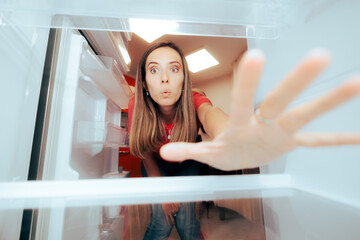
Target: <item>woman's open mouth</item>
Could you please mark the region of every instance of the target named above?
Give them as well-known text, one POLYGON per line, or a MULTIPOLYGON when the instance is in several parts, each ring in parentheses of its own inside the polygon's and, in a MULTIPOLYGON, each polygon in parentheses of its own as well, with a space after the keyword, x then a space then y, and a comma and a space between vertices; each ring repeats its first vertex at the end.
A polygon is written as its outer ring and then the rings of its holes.
POLYGON ((170 94, 170 92, 166 91, 165 91, 161 93, 163 97, 168 97, 170 94))

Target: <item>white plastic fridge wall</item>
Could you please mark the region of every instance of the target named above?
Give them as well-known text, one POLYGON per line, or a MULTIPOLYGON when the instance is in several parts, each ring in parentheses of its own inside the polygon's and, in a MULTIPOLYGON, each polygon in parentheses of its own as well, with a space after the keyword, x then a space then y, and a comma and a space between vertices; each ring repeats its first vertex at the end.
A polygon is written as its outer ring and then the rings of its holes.
MULTIPOLYGON (((0 37, 4 44, 0 47, 3 54, 0 56, 2 85, 1 90, 1 103, 4 110, 1 120, 1 151, 3 161, 0 162, 0 181, 27 181, 33 136, 46 50, 49 33, 49 29, 18 25, 10 19, 1 18, 0 31, 0 37)), ((59 73, 57 77, 66 75, 66 79, 70 83, 67 87, 61 86, 57 90, 66 88, 67 92, 63 96, 62 100, 53 100, 54 106, 58 106, 57 113, 61 112, 62 107, 68 111, 64 114, 56 114, 52 115, 64 124, 71 122, 62 133, 68 137, 69 148, 61 148, 66 157, 61 159, 48 157, 49 161, 44 164, 48 166, 50 160, 55 168, 45 168, 43 179, 53 179, 95 178, 100 178, 103 174, 117 170, 118 152, 118 147, 125 142, 126 131, 120 127, 121 110, 118 105, 128 101, 128 96, 116 96, 117 104, 112 101, 110 96, 105 96, 97 87, 95 82, 86 75, 79 77, 80 84, 72 82, 74 76, 67 75, 71 70, 65 69, 64 73, 59 73), (84 123, 86 129, 82 132, 77 131, 75 136, 72 135, 74 124, 84 123), (95 135, 84 137, 95 125, 95 131, 90 131, 95 135), (72 138, 74 138, 74 147, 71 148, 72 138), (66 150, 72 154, 66 156, 66 150), (69 105, 65 105, 71 103, 71 99, 75 100, 69 105), (56 168, 59 164, 63 167, 56 168)), ((0 238, 9 239, 17 239, 20 229, 23 210, 19 209, 14 212, 5 212, 1 214, 0 219, 1 226, 0 233, 0 238)), ((119 83, 110 86, 111 91, 118 91, 120 95, 124 93, 122 79, 118 79, 119 83)), ((110 69, 104 68, 106 72, 105 76, 110 82, 117 81, 116 76, 112 74, 112 64, 110 69)), ((48 146, 55 146, 58 140, 50 137, 48 146)), ((77 59, 81 59, 81 55, 77 55, 77 59)), ((41 22, 46 23, 43 17, 41 22)), ((56 126, 50 126, 53 130, 56 126)))
MULTIPOLYGON (((0 181, 22 181, 27 180, 28 168, 33 137, 34 126, 36 117, 38 100, 43 72, 49 29, 36 27, 28 27, 20 25, 13 25, 13 22, 2 19, 0 21, 0 39, 1 43, 0 50, 0 70, 1 76, 0 101, 2 112, 0 122, 0 149, 2 161, 0 161, 0 181)), ((40 19, 45 22, 50 22, 50 19, 40 19)))
POLYGON ((118 147, 125 143, 126 130, 120 127, 121 106, 127 104, 129 97, 123 91, 121 81, 113 73, 113 60, 108 58, 100 58, 91 51, 86 41, 77 31, 69 29, 63 29, 60 33, 59 53, 57 57, 56 71, 54 75, 54 90, 52 96, 48 135, 46 142, 46 154, 45 154, 43 179, 50 180, 101 178, 103 174, 117 170, 118 154, 118 147))
MULTIPOLYGON (((307 4, 307 1, 286 0, 226 1, 216 0, 206 1, 176 0, 169 4, 164 0, 153 1, 151 2, 144 0, 136 1, 122 0, 118 1, 114 0, 107 1, 105 5, 95 0, 87 1, 48 1, 45 3, 41 0, 35 0, 30 3, 25 0, 0 3, 0 9, 2 9, 3 16, 9 18, 13 17, 14 12, 27 16, 37 15, 40 16, 52 16, 53 20, 50 26, 59 28, 66 27, 96 30, 108 30, 129 31, 128 18, 156 19, 171 20, 176 21, 180 26, 171 33, 177 33, 191 35, 224 36, 229 36, 259 38, 276 38, 278 34, 278 25, 285 19, 290 19, 298 5, 307 4), (64 25, 62 20, 64 16, 71 16, 74 21, 78 25, 64 25)), ((23 24, 49 27, 49 25, 39 20, 29 18, 26 22, 18 21, 23 24)))
MULTIPOLYGON (((360 20, 359 12, 360 5, 359 1, 353 1, 339 2, 330 2, 322 8, 314 9, 303 24, 298 24, 285 32, 276 40, 267 40, 251 39, 247 41, 250 48, 260 48, 266 53, 267 63, 261 83, 257 93, 257 101, 261 102, 267 94, 303 56, 313 48, 322 47, 330 50, 333 58, 330 66, 308 89, 295 100, 291 107, 317 97, 336 86, 345 81, 351 76, 357 74, 359 77, 360 67, 360 30, 356 25, 360 20)), ((277 173, 290 175, 295 188, 320 196, 326 199, 337 201, 360 209, 360 189, 359 185, 360 179, 359 168, 360 146, 346 146, 333 148, 325 147, 317 149, 300 148, 275 162, 261 168, 261 173, 277 173)), ((303 132, 360 132, 360 98, 359 97, 324 115, 304 128, 303 132)), ((271 200, 264 199, 264 205, 269 205, 272 211, 267 211, 264 207, 265 223, 269 226, 273 225, 275 217, 281 227, 280 235, 275 234, 270 227, 266 229, 267 239, 276 239, 280 236, 287 236, 292 239, 305 239, 304 233, 294 231, 294 223, 286 220, 289 209, 281 205, 272 204, 271 200)))
MULTIPOLYGON (((45 28, 21 26, 13 26, 11 21, 0 19, 0 79, 1 84, 0 91, 0 104, 2 111, 0 121, 0 151, 1 155, 0 168, 0 182, 23 181, 27 181, 29 167, 32 143, 38 102, 46 52, 49 29, 45 28)), ((0 239, 18 239, 23 210, 19 209, 12 212, 5 212, 0 215, 0 239)), ((50 18, 40 18, 45 23, 50 23, 50 18)))
MULTIPOLYGON (((359 74, 360 66, 360 44, 360 29, 353 26, 360 21, 358 11, 360 4, 357 0, 345 4, 341 2, 334 2, 323 9, 313 12, 305 23, 287 30, 276 40, 249 40, 249 46, 262 49, 267 55, 267 63, 257 95, 257 101, 261 101, 265 96, 300 59, 313 48, 322 47, 330 50, 333 60, 328 69, 302 94, 294 102, 291 107, 317 97, 343 82, 352 75, 359 74)), ((291 174, 295 184, 300 188, 360 207, 360 188, 355 185, 360 181, 360 175, 358 174, 360 150, 359 146, 347 146, 345 147, 310 149, 301 148, 289 154, 281 160, 262 168, 262 172, 291 174)), ((324 115, 304 128, 304 132, 324 131, 337 132, 341 131, 354 132, 360 132, 360 111, 359 113, 360 98, 358 97, 338 108, 324 115)))
MULTIPOLYGON (((114 62, 109 58, 100 58, 93 53, 84 38, 76 30, 68 29, 62 29, 60 33, 59 53, 54 68, 56 70, 53 97, 51 101, 51 109, 45 159, 43 180, 73 180, 95 178, 100 178, 107 173, 117 171, 119 146, 125 143, 126 130, 120 127, 121 106, 127 104, 129 96, 125 95, 121 81, 114 73, 114 62)), ((101 222, 101 207, 94 207, 91 211, 82 209, 70 210, 60 207, 47 210, 39 209, 36 230, 38 239, 61 239, 63 228, 65 233, 63 238, 76 238, 87 239, 91 236, 96 239, 98 227, 101 222), (87 219, 87 221, 79 221, 79 218, 87 219)))

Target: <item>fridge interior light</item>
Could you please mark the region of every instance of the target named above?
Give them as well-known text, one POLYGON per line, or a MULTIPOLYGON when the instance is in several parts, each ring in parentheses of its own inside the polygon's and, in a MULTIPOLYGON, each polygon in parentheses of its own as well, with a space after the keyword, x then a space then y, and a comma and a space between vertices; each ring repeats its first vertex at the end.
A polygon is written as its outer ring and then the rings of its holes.
POLYGON ((130 18, 129 20, 130 30, 149 43, 150 43, 159 38, 163 35, 172 31, 178 28, 178 24, 176 22, 167 20, 163 20, 143 19, 138 19, 130 18))
POLYGON ((195 73, 200 71, 211 67, 219 64, 219 63, 206 49, 202 49, 198 51, 187 56, 186 57, 187 63, 188 61, 189 68, 191 72, 195 73))
POLYGON ((120 45, 118 45, 120 51, 124 59, 126 64, 129 64, 131 61, 131 59, 128 52, 125 48, 120 45))

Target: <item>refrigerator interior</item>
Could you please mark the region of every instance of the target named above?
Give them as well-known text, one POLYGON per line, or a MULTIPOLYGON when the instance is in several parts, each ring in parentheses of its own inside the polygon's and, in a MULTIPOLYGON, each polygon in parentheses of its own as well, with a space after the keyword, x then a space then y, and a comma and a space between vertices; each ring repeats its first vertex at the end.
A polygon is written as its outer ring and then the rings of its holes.
POLYGON ((44 167, 42 179, 50 180, 71 179, 101 178, 104 174, 117 170, 118 148, 126 143, 126 130, 120 127, 121 117, 121 109, 126 106, 131 93, 121 72, 112 58, 97 56, 93 53, 83 36, 75 30, 61 30, 60 37, 58 61, 55 67, 53 91, 46 144, 46 151, 44 155, 44 167))
MULTIPOLYGON (((167 180, 155 179, 84 180, 91 178, 99 178, 105 173, 116 170, 117 149, 124 141, 124 133, 119 124, 123 100, 118 99, 118 92, 128 93, 121 79, 124 69, 116 66, 111 59, 96 57, 76 29, 85 29, 99 31, 130 31, 127 21, 130 17, 138 18, 170 19, 178 22, 178 29, 167 33, 174 34, 237 37, 247 38, 248 48, 260 48, 266 53, 267 64, 254 102, 259 103, 287 72, 310 50, 317 47, 323 47, 332 51, 333 63, 290 107, 303 103, 318 96, 360 71, 360 31, 356 24, 359 20, 360 3, 356 1, 283 1, 213 1, 204 8, 201 1, 183 1, 175 8, 160 1, 149 3, 145 1, 138 2, 110 1, 105 4, 81 1, 61 3, 34 1, 30 4, 26 1, 0 3, 0 27, 1 51, 5 53, 0 56, 2 79, 8 79, 1 89, 1 103, 6 112, 1 119, 1 152, 5 161, 0 162, 1 196, 0 238, 19 239, 23 209, 38 209, 40 216, 38 226, 42 226, 44 237, 65 238, 71 234, 98 238, 103 206, 144 204, 171 201, 207 201, 225 199, 261 199, 264 228, 266 239, 339 239, 342 232, 344 238, 358 238, 360 234, 354 223, 359 222, 360 190, 356 183, 360 180, 358 171, 360 151, 358 146, 311 149, 301 148, 262 168, 259 176, 210 177, 167 180), (43 179, 52 181, 27 182, 35 124, 50 28, 60 29, 62 42, 58 53, 62 62, 58 63, 55 76, 60 80, 55 81, 53 99, 64 99, 52 102, 51 115, 55 118, 49 120, 48 142, 43 157, 57 160, 45 161, 43 179), (112 79, 107 83, 103 78, 112 79)), ((307 126, 301 131, 339 131, 360 132, 360 114, 357 110, 360 102, 358 97, 353 100, 321 117, 307 126)))
MULTIPOLYGON (((62 224, 55 228, 47 236, 53 239, 83 238, 90 239, 98 239, 102 236, 117 236, 109 239, 139 239, 144 235, 150 216, 149 204, 157 204, 169 202, 179 202, 183 204, 195 201, 196 205, 194 210, 202 233, 209 239, 355 239, 359 236, 360 232, 357 226, 360 219, 359 208, 300 190, 293 185, 290 176, 264 174, 259 176, 253 175, 234 176, 184 177, 175 177, 167 179, 166 183, 160 178, 143 179, 99 180, 63 181, 15 183, 8 183, 12 190, 0 201, 0 211, 10 214, 20 209, 35 209, 60 213, 65 213, 62 224)), ((174 229, 171 235, 172 239, 180 239, 174 229)), ((58 223, 54 218, 49 224, 58 223)), ((4 184, 0 184, 1 190, 4 190, 4 184)))

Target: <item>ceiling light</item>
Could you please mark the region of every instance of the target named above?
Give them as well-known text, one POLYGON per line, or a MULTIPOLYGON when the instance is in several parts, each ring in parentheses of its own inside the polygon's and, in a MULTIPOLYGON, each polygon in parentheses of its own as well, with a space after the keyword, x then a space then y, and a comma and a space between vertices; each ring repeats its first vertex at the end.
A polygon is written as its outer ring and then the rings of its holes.
POLYGON ((206 49, 202 49, 198 51, 187 56, 186 57, 187 63, 188 61, 189 70, 194 73, 198 72, 202 70, 206 69, 219 64, 219 63, 206 49))
POLYGON ((130 26, 130 30, 149 43, 157 39, 163 35, 167 33, 169 33, 178 28, 178 24, 177 23, 173 21, 163 20, 141 19, 136 19, 130 18, 129 21, 130 26))
POLYGON ((124 60, 127 65, 131 62, 131 59, 128 53, 128 52, 125 48, 120 45, 118 45, 119 48, 121 53, 124 60))

